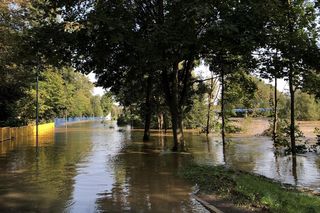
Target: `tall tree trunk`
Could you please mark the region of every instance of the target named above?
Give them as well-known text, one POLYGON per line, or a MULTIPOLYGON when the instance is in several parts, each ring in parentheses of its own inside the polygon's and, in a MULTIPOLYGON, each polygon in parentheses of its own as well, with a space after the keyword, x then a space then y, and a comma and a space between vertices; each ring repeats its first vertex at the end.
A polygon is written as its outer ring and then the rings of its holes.
POLYGON ((211 106, 212 102, 213 88, 213 76, 211 76, 210 84, 210 88, 208 98, 208 106, 207 119, 206 132, 207 136, 210 132, 210 118, 211 106))
POLYGON ((296 153, 296 149, 295 132, 295 91, 293 83, 293 74, 292 65, 290 66, 289 75, 289 82, 290 100, 290 132, 291 148, 292 154, 295 155, 296 153))
POLYGON ((273 138, 274 144, 276 143, 277 135, 277 131, 278 115, 277 106, 278 106, 277 89, 277 77, 275 77, 274 95, 274 111, 273 128, 273 138))
POLYGON ((222 67, 221 72, 221 113, 222 123, 221 132, 223 145, 225 145, 225 97, 224 99, 225 93, 224 95, 225 91, 225 82, 224 80, 225 76, 225 72, 224 67, 222 67))
POLYGON ((178 147, 179 143, 182 147, 184 144, 183 130, 181 110, 178 108, 181 108, 178 103, 178 84, 177 80, 178 78, 177 73, 174 81, 173 79, 173 81, 171 99, 171 103, 169 103, 170 111, 171 113, 172 127, 174 139, 174 144, 173 151, 178 151, 178 147))
POLYGON ((146 92, 145 107, 145 121, 144 132, 143 141, 149 141, 150 139, 150 133, 151 119, 152 115, 151 104, 151 100, 152 80, 150 76, 149 76, 147 80, 146 92))
MULTIPOLYGON (((295 92, 293 80, 294 80, 293 65, 291 59, 292 61, 292 57, 290 57, 289 60, 290 60, 289 69, 289 80, 290 100, 290 122, 290 131, 291 147, 292 155, 295 155, 296 153, 295 138, 295 102, 294 104, 295 98, 295 92)), ((290 0, 288 0, 288 12, 287 16, 288 22, 288 28, 290 35, 288 36, 292 36, 293 34, 294 29, 293 26, 293 18, 291 14, 292 1, 290 0)), ((291 51, 292 53, 294 47, 293 46, 291 40, 289 42, 289 48, 290 48, 289 52, 291 55, 291 51)))
POLYGON ((162 112, 159 112, 158 115, 158 130, 161 131, 163 127, 163 122, 164 118, 163 120, 164 117, 162 112))
POLYGON ((174 74, 172 79, 170 79, 172 83, 170 85, 169 82, 169 77, 167 72, 163 72, 162 76, 162 80, 167 104, 168 104, 171 116, 172 129, 173 133, 174 145, 172 149, 173 151, 177 151, 179 146, 179 144, 184 144, 183 130, 182 125, 182 120, 181 111, 182 110, 178 109, 182 107, 178 104, 178 84, 177 86, 178 80, 177 71, 174 66, 174 74))
POLYGON ((166 135, 168 127, 167 121, 168 123, 167 119, 168 120, 166 112, 164 112, 163 117, 163 124, 164 132, 166 135))
POLYGON ((180 144, 183 148, 184 144, 184 137, 182 124, 181 117, 176 107, 172 106, 173 107, 170 107, 171 116, 172 128, 174 141, 174 145, 172 149, 174 151, 178 151, 179 145, 180 144))

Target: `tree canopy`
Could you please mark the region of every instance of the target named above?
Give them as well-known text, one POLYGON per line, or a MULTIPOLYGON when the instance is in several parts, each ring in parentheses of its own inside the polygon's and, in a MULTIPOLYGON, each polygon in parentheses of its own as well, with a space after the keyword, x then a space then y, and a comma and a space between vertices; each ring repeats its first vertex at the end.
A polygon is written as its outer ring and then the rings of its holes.
MULTIPOLYGON (((304 87, 306 91, 312 93, 310 86, 314 84, 309 76, 318 74, 319 49, 318 44, 318 2, 296 0, 288 1, 278 0, 274 1, 246 0, 241 1, 221 0, 176 0, 172 1, 162 0, 134 0, 130 1, 108 0, 79 0, 73 1, 31 0, 24 2, 15 1, 10 4, 1 4, 1 10, 4 15, 0 22, 1 30, 5 32, 0 42, 7 44, 0 51, 7 53, 0 57, 1 70, 24 67, 25 72, 27 66, 33 70, 46 70, 51 67, 59 69, 69 66, 80 72, 87 74, 91 72, 95 73, 98 79, 97 85, 102 86, 110 91, 124 108, 131 109, 136 108, 144 119, 145 132, 144 139, 149 139, 152 115, 157 114, 159 120, 170 120, 175 143, 173 150, 179 149, 178 144, 183 149, 184 140, 183 133, 183 119, 192 109, 193 104, 200 105, 196 97, 201 90, 200 79, 193 72, 202 59, 210 67, 210 71, 219 78, 221 86, 221 99, 222 135, 224 135, 224 124, 225 112, 234 100, 246 107, 254 106, 254 95, 257 88, 256 83, 250 76, 250 72, 259 73, 263 78, 274 79, 285 77, 289 82, 291 105, 291 131, 294 131, 295 91, 304 87), (15 63, 16 55, 19 55, 19 63, 15 63)), ((80 76, 74 76, 66 80, 66 73, 62 77, 58 74, 45 72, 41 75, 53 84, 45 86, 48 96, 53 96, 50 107, 42 110, 50 110, 50 118, 69 107, 76 114, 99 114, 105 109, 95 108, 98 98, 85 93, 91 89, 80 76), (72 78, 77 78, 75 88, 60 84, 66 81, 72 85, 72 78), (70 94, 74 95, 73 101, 90 104, 70 105, 70 94), (55 85, 61 94, 55 95, 50 92, 55 85), (78 82, 84 88, 77 88, 78 82), (67 95, 61 92, 70 90, 67 95)), ((103 97, 103 105, 109 109, 107 98, 103 97)), ((18 82, 18 77, 11 81, 11 86, 18 82)), ((294 134, 292 133, 292 145, 294 148, 294 134)), ((25 88, 21 83, 19 88, 25 88)), ((24 94, 19 90, 17 94, 24 94)))

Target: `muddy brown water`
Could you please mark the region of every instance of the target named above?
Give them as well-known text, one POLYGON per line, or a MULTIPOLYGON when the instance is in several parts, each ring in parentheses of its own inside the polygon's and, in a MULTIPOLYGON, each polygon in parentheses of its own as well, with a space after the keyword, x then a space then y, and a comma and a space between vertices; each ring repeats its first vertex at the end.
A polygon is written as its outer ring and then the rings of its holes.
POLYGON ((36 152, 34 138, 21 138, 16 141, 0 144, 0 212, 73 212, 77 213, 86 212, 208 212, 189 195, 193 190, 191 185, 175 175, 178 168, 191 159, 191 155, 187 153, 178 154, 169 152, 171 144, 166 148, 163 141, 154 137, 152 142, 146 144, 141 141, 142 136, 140 132, 120 131, 111 128, 98 122, 73 124, 66 128, 56 128, 55 132, 40 136, 38 154, 36 152))
POLYGON ((298 156, 293 168, 291 156, 274 156, 270 139, 261 137, 239 138, 233 138, 224 149, 221 143, 217 137, 210 137, 208 141, 204 135, 186 134, 188 152, 180 153, 173 153, 169 150, 172 146, 172 137, 168 136, 164 137, 155 134, 149 143, 142 143, 142 132, 126 129, 120 130, 113 124, 104 125, 98 122, 87 122, 54 129, 56 131, 40 136, 38 153, 36 151, 34 138, 19 138, 15 141, 0 143, 0 212, 165 212, 208 212, 189 195, 194 190, 191 185, 177 176, 176 171, 182 166, 193 161, 202 164, 208 164, 217 165, 222 164, 239 169, 263 175, 283 182, 310 187, 316 189, 320 187, 320 156, 312 153, 298 156))

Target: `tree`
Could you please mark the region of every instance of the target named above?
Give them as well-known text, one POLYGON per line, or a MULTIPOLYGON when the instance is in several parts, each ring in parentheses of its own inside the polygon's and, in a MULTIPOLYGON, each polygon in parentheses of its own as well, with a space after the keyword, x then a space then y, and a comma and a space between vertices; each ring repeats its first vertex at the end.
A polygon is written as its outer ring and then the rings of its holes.
MULTIPOLYGON (((39 104, 40 108, 39 111, 40 117, 39 115, 40 120, 50 121, 54 118, 59 117, 63 117, 64 113, 64 109, 66 108, 66 97, 67 99, 66 92, 64 86, 64 81, 61 74, 57 73, 52 69, 48 69, 41 74, 39 85, 39 104)), ((33 93, 35 94, 35 90, 33 93)))
POLYGON ((101 105, 101 97, 98 95, 94 96, 92 96, 91 99, 91 106, 93 113, 93 117, 101 117, 103 115, 103 111, 101 105))
POLYGON ((315 98, 318 100, 320 100, 320 89, 318 85, 320 85, 320 75, 317 71, 313 70, 310 70, 307 75, 304 75, 303 78, 302 90, 307 93, 315 95, 315 98))
POLYGON ((225 77, 234 72, 238 71, 240 67, 246 67, 248 71, 252 64, 252 51, 259 46, 263 38, 262 30, 266 20, 265 13, 265 9, 268 2, 254 1, 222 1, 215 5, 211 5, 212 10, 211 11, 212 17, 216 16, 217 18, 212 18, 208 28, 204 39, 207 43, 204 52, 204 56, 207 62, 210 66, 211 71, 215 73, 220 77, 221 89, 221 110, 222 126, 221 131, 223 143, 224 145, 225 143, 225 77))
POLYGON ((211 110, 212 106, 216 100, 217 96, 216 98, 215 93, 217 93, 219 92, 215 90, 219 90, 219 88, 217 88, 218 78, 214 78, 213 72, 211 72, 211 76, 210 83, 208 86, 207 90, 208 98, 207 115, 206 134, 208 135, 210 133, 211 123, 211 110))
MULTIPOLYGON (((150 98, 152 89, 147 85, 154 85, 154 73, 161 77, 160 85, 163 89, 166 102, 170 109, 175 143, 174 150, 178 150, 178 144, 184 144, 182 119, 186 105, 190 104, 190 96, 189 91, 192 91, 191 73, 198 57, 200 36, 204 26, 201 15, 207 11, 206 5, 199 1, 165 1, 161 0, 149 1, 138 0, 129 2, 107 1, 101 1, 91 4, 90 10, 84 10, 78 7, 79 1, 70 4, 66 1, 61 1, 55 5, 61 10, 64 23, 52 24, 51 30, 58 26, 63 26, 63 31, 67 25, 68 38, 71 37, 75 40, 68 40, 70 48, 73 54, 73 64, 84 73, 92 71, 98 76, 98 84, 111 88, 113 93, 128 87, 128 83, 143 79, 145 87, 146 127, 150 118, 150 98)), ((59 33, 57 37, 50 44, 59 39, 59 33)), ((140 88, 135 83, 133 88, 140 88)), ((56 31, 62 32, 62 27, 56 31)), ((57 54, 52 54, 53 59, 57 54)), ((69 56, 67 51, 65 55, 69 56)))
POLYGON ((225 93, 225 110, 227 115, 228 115, 232 114, 232 110, 238 108, 242 108, 251 109, 255 108, 256 104, 254 101, 255 101, 255 94, 257 93, 258 87, 257 89, 257 84, 254 80, 253 76, 247 74, 243 71, 239 70, 238 72, 232 73, 227 76, 225 80, 226 81, 225 86, 226 84, 225 93))
POLYGON ((31 83, 35 80, 32 68, 28 69, 20 63, 23 61, 24 54, 21 53, 20 49, 23 42, 22 38, 27 27, 25 24, 25 16, 27 1, 12 0, 14 1, 5 1, 0 3, 0 101, 0 125, 19 125, 26 124, 27 121, 22 119, 18 108, 20 100, 29 96, 28 90, 31 86, 31 83))
POLYGON ((318 36, 317 31, 315 4, 313 2, 296 0, 290 1, 278 1, 275 10, 277 14, 274 16, 275 20, 271 25, 275 30, 270 33, 274 40, 278 40, 280 42, 270 44, 271 48, 275 49, 278 51, 283 62, 283 72, 289 83, 290 99, 290 133, 292 154, 296 154, 295 143, 295 92, 301 85, 301 77, 308 74, 314 64, 313 60, 314 56, 318 54, 317 40, 318 36))
POLYGON ((103 113, 104 116, 106 116, 110 113, 111 113, 113 105, 113 101, 112 94, 110 92, 106 92, 101 98, 100 103, 101 101, 101 106, 103 113))
MULTIPOLYGON (((283 78, 285 70, 284 69, 284 63, 278 49, 273 49, 269 45, 273 46, 277 46, 278 42, 278 39, 272 36, 266 36, 266 42, 265 46, 257 51, 258 53, 259 68, 258 72, 262 78, 270 80, 274 79, 274 83, 273 106, 273 114, 272 137, 275 144, 277 140, 278 108, 278 78, 283 78)), ((271 35, 278 30, 276 26, 271 26, 277 21, 272 19, 278 15, 274 14, 276 16, 271 16, 270 19, 271 19, 267 25, 266 29, 272 33, 266 31, 266 34, 271 35)))

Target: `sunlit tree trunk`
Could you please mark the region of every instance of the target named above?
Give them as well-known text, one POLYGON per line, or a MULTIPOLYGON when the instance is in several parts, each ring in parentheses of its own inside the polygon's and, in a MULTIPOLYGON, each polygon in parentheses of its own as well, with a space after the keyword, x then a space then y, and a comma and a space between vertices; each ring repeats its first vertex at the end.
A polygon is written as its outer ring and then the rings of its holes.
POLYGON ((164 116, 162 112, 161 112, 159 113, 158 114, 158 128, 160 132, 163 128, 164 118, 164 116))
POLYGON ((221 132, 223 145, 225 145, 225 78, 224 80, 225 76, 225 71, 223 67, 222 66, 221 73, 221 113, 222 123, 221 132))
POLYGON ((275 76, 274 96, 274 111, 273 128, 273 139, 274 143, 276 143, 277 131, 278 115, 277 106, 278 106, 277 89, 277 79, 275 76))
POLYGON ((210 117, 212 102, 213 96, 214 84, 215 86, 213 79, 213 75, 211 75, 210 83, 210 87, 208 95, 208 106, 207 119, 206 134, 208 135, 210 132, 210 121, 211 115, 210 117))

